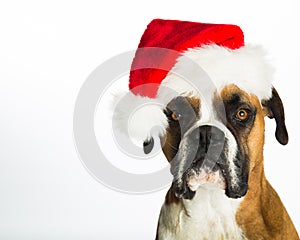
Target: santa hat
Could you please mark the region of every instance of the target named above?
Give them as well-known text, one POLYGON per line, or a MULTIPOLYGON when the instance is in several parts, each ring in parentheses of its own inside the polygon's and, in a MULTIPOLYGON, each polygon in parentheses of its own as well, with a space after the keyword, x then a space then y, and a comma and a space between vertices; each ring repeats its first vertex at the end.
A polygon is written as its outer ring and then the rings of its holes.
POLYGON ((172 20, 154 19, 147 27, 142 37, 131 66, 129 81, 129 93, 122 97, 118 96, 119 100, 115 110, 115 126, 127 133, 134 139, 142 141, 149 140, 154 135, 161 135, 165 132, 168 122, 163 110, 171 99, 177 95, 193 95, 206 90, 193 86, 193 71, 197 72, 186 60, 188 59, 203 70, 202 77, 197 77, 213 83, 217 90, 228 84, 234 84, 250 94, 254 94, 261 100, 270 98, 272 89, 271 81, 273 72, 266 59, 265 52, 260 46, 245 45, 243 32, 238 26, 226 24, 211 24, 172 20), (188 72, 186 76, 182 76, 183 71, 188 72))

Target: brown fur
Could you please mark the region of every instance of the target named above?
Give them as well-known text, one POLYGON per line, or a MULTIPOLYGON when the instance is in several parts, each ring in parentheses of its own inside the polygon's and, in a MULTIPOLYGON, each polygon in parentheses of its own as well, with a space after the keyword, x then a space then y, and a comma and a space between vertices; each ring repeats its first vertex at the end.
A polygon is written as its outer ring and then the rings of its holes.
POLYGON ((223 98, 233 92, 240 92, 246 97, 248 101, 255 105, 257 111, 255 121, 248 138, 247 143, 250 158, 249 181, 248 180, 249 189, 236 214, 236 219, 238 224, 241 228, 247 239, 260 240, 258 239, 273 240, 279 239, 284 240, 295 240, 299 239, 295 228, 287 212, 278 195, 266 179, 264 171, 263 149, 264 143, 264 134, 265 124, 264 120, 265 114, 269 112, 267 109, 263 109, 257 97, 253 95, 250 96, 232 85, 231 87, 225 88, 221 94, 223 98))

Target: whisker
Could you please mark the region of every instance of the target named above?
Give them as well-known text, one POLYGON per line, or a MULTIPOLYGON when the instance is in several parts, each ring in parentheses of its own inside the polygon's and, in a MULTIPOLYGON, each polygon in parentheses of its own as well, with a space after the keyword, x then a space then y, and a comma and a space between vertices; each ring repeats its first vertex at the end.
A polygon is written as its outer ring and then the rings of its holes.
POLYGON ((173 149, 177 151, 179 149, 168 142, 165 143, 173 149))

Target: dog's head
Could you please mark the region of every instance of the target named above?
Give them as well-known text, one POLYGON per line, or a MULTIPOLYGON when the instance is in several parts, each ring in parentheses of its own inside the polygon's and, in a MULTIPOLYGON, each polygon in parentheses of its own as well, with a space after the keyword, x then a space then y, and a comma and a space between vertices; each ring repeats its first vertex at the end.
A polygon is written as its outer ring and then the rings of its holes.
POLYGON ((208 187, 217 187, 225 189, 226 195, 231 198, 238 198, 244 196, 248 189, 248 179, 249 171, 253 169, 257 164, 262 164, 262 153, 264 142, 264 117, 268 116, 275 119, 277 124, 276 135, 277 140, 282 144, 286 144, 288 140, 284 119, 284 112, 282 103, 278 94, 273 87, 272 96, 268 101, 260 101, 255 95, 247 93, 235 85, 228 85, 212 98, 209 111, 200 97, 187 97, 179 96, 171 100, 168 104, 165 110, 169 125, 163 140, 163 151, 166 157, 171 162, 171 171, 174 177, 173 182, 173 190, 177 196, 189 199, 193 197, 195 192, 199 186, 208 187))
POLYGON ((276 138, 282 144, 289 142, 284 120, 284 112, 281 100, 272 84, 273 70, 263 49, 259 46, 245 45, 242 31, 238 26, 230 25, 208 24, 156 19, 151 22, 144 33, 131 66, 129 82, 130 93, 120 101, 115 113, 119 128, 139 141, 143 141, 144 153, 150 153, 154 144, 153 135, 159 136, 164 154, 170 163, 173 176, 173 189, 178 197, 192 198, 196 189, 200 186, 207 187, 217 187, 225 189, 226 195, 231 198, 239 198, 246 194, 248 187, 248 179, 250 171, 255 171, 255 166, 262 164, 264 139, 264 116, 275 118, 277 126, 276 138))

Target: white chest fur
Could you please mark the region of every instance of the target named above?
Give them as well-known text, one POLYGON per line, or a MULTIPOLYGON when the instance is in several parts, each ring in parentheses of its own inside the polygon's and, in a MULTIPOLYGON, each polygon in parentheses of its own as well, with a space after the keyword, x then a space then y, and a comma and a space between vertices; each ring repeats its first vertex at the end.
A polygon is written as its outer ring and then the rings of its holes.
POLYGON ((239 199, 231 199, 227 197, 222 189, 211 186, 208 183, 198 189, 195 196, 192 200, 183 200, 184 208, 180 210, 177 222, 176 233, 173 231, 166 231, 161 238, 163 240, 169 239, 176 240, 200 240, 204 239, 213 240, 225 239, 236 240, 244 239, 242 232, 236 223, 235 218, 236 211, 241 200, 239 199))

